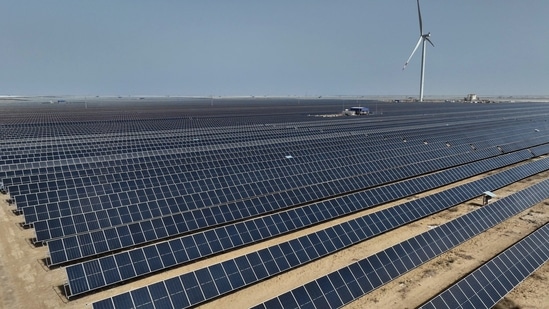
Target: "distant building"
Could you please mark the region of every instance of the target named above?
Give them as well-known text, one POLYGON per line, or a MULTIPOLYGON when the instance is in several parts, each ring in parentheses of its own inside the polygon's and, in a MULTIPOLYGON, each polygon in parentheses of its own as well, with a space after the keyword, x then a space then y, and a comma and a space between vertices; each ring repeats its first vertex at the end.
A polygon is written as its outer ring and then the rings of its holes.
POLYGON ((478 101, 478 96, 475 94, 468 94, 465 98, 464 100, 467 101, 478 101))
POLYGON ((369 110, 369 108, 365 107, 352 107, 344 111, 344 114, 349 115, 366 115, 370 113, 369 110))

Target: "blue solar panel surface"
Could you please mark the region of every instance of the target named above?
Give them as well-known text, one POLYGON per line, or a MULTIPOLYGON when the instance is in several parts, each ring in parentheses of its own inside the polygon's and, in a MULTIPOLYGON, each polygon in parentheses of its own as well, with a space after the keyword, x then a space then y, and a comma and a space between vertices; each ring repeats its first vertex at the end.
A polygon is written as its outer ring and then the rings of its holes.
MULTIPOLYGON (((258 203, 254 204, 243 202, 232 204, 220 209, 212 208, 201 209, 194 211, 140 222, 129 225, 123 225, 113 228, 106 228, 100 231, 89 233, 85 233, 60 239, 53 240, 48 243, 50 249, 51 263, 55 264, 103 252, 106 248, 105 243, 115 235, 115 241, 111 246, 116 249, 122 248, 168 236, 181 234, 205 227, 232 221, 238 219, 248 217, 252 214, 265 212, 265 209, 272 210, 278 209, 288 205, 283 202, 289 199, 281 194, 279 199, 265 200, 258 199, 258 203), (88 248, 93 235, 101 244, 100 248, 88 248), (62 253, 68 248, 74 248, 69 256, 62 253), (267 205, 273 205, 273 209, 268 209, 267 205), (260 206, 254 211, 254 205, 260 206), (154 229, 154 233, 145 233, 154 229), (201 222, 198 218, 204 218, 201 222), (116 239, 124 239, 121 242, 116 239)), ((366 197, 378 204, 383 200, 374 196, 366 197)), ((517 155, 523 158, 529 154, 522 153, 517 155)), ((58 224, 58 229, 63 228, 58 224)), ((91 220, 87 222, 95 222, 91 220)))
MULTIPOLYGON (((413 238, 405 243, 390 248, 338 271, 341 276, 350 280, 345 286, 352 295, 352 300, 397 277, 403 273, 423 263, 509 217, 549 197, 549 179, 494 203, 413 238)), ((375 226, 381 231, 390 220, 374 213, 371 221, 356 225, 357 231, 348 222, 274 246, 173 278, 185 283, 186 296, 178 294, 178 298, 187 298, 182 302, 176 304, 176 308, 187 302, 192 306, 231 291, 259 281, 355 243, 364 239, 366 231, 375 226)), ((313 303, 315 307, 330 301, 325 298, 326 293, 313 293, 318 282, 313 282, 304 286, 305 294, 297 290, 291 292, 299 302, 297 307, 306 307, 313 303), (320 299, 318 304, 316 298, 320 299)), ((149 290, 143 290, 147 298, 145 304, 133 299, 135 307, 155 302, 158 297, 149 290)), ((114 298, 94 303, 94 308, 113 308, 114 298)), ((266 303, 265 308, 271 307, 266 303)), ((96 275, 101 271, 96 270, 96 275)), ((161 282, 156 284, 165 285, 161 282)))
POLYGON ((492 308, 507 294, 537 269, 549 260, 549 223, 544 226, 484 264, 479 268, 449 288, 439 294, 421 307, 427 309, 458 308, 492 308))
MULTIPOLYGON (((99 288, 183 263, 202 258, 207 256, 266 239, 304 226, 304 222, 315 223, 322 220, 326 220, 341 216, 349 212, 347 207, 351 207, 351 202, 344 200, 338 203, 333 202, 323 205, 313 206, 310 210, 290 211, 240 223, 226 226, 151 246, 136 249, 70 266, 66 268, 71 293, 75 295, 99 288), (98 266, 102 263, 109 263, 111 269, 129 269, 131 265, 137 265, 132 254, 137 254, 139 261, 148 260, 163 261, 162 265, 149 265, 143 262, 140 271, 116 274, 110 278, 100 270, 105 268, 98 266), (91 275, 103 277, 99 282, 88 282, 91 275), (86 273, 88 268, 92 273, 86 273), (121 264, 118 258, 123 259, 121 264)), ((541 171, 549 169, 549 159, 548 159, 503 172, 478 181, 463 185, 435 195, 420 199, 352 221, 342 227, 343 230, 359 231, 359 226, 369 226, 360 232, 358 239, 360 241, 413 221, 425 216, 478 196, 478 188, 483 187, 492 190, 541 171)), ((362 201, 357 197, 358 204, 368 202, 362 201)), ((363 196, 369 196, 370 192, 365 192, 363 196)), ((337 245, 335 249, 341 249, 337 245)))
MULTIPOLYGON (((343 268, 254 307, 254 309, 267 308, 279 308, 340 307, 370 292, 376 288, 394 279, 464 241, 469 239, 500 222, 549 197, 549 180, 546 180, 456 219, 438 227, 343 268)), ((104 304, 110 304, 112 300, 107 300, 97 308, 107 308, 104 304)))
MULTIPOLYGON (((548 106, 539 104, 478 105, 473 108, 460 104, 425 104, 395 105, 382 102, 386 113, 364 117, 312 117, 310 112, 326 113, 354 101, 321 99, 299 107, 290 101, 270 99, 260 102, 229 101, 214 108, 197 103, 121 106, 92 105, 91 110, 82 110, 77 106, 0 106, 0 179, 9 191, 15 214, 21 214, 22 227, 34 229, 36 245, 47 244, 46 264, 54 270, 61 264, 67 272, 67 297, 79 296, 208 257, 403 198, 510 165, 528 161, 549 153, 549 125, 546 120, 548 106)), ((191 288, 174 278, 112 299, 116 304, 151 303, 164 306, 199 302, 234 290, 233 279, 247 285, 370 237, 477 196, 485 190, 492 190, 547 169, 544 159, 479 182, 474 182, 365 217, 360 221, 350 221, 312 239, 295 240, 272 249, 236 259, 229 264, 185 274, 191 288)))

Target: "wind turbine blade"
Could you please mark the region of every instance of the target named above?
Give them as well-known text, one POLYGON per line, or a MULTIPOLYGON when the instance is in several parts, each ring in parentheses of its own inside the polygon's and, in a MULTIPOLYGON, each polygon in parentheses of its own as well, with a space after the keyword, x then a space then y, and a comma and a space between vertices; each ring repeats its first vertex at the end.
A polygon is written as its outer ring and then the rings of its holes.
POLYGON ((421 15, 420 6, 419 0, 417 0, 418 12, 419 21, 420 35, 423 35, 422 26, 422 19, 421 15))
POLYGON ((434 45, 428 37, 425 37, 426 40, 434 47, 436 47, 434 45))
POLYGON ((416 51, 420 45, 423 38, 421 35, 417 43, 410 56, 404 65, 402 70, 404 70, 410 61, 416 51))

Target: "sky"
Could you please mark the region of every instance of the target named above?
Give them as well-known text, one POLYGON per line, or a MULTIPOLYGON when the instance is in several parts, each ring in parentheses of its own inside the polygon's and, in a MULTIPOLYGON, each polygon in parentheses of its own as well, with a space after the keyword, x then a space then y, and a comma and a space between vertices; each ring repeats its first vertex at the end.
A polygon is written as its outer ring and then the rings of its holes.
MULTIPOLYGON (((421 48, 417 51, 406 70, 401 70, 419 37, 416 0, 283 0, 269 1, 247 0, 161 0, 90 0, 86 1, 58 0, 0 0, 0 95, 181 95, 185 96, 280 95, 302 96, 335 95, 418 95, 421 58, 421 48)), ((481 95, 549 95, 549 1, 545 0, 436 0, 421 0, 424 33, 429 31, 435 47, 428 46, 425 74, 425 95, 465 95, 472 92, 481 95)))

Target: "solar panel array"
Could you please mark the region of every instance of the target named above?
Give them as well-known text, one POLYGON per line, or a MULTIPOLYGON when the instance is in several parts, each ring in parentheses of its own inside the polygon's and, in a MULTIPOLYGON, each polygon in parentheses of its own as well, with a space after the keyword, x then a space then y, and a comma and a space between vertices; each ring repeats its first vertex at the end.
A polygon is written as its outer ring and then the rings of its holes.
MULTIPOLYGON (((380 191, 376 194, 381 197, 383 192, 391 192, 391 188, 382 187, 355 194, 349 197, 319 203, 231 225, 224 226, 165 242, 127 251, 69 266, 66 268, 71 295, 75 295, 167 268, 241 246, 270 238, 292 230, 345 215, 358 209, 363 209, 374 206, 367 204, 372 201, 367 199, 377 195, 371 191, 380 191), (151 266, 147 261, 163 261, 151 266), (114 273, 106 273, 104 269, 111 269, 114 273), (99 280, 90 280, 95 277, 99 280)), ((434 212, 454 205, 460 201, 465 201, 479 195, 478 187, 488 188, 492 190, 549 168, 549 160, 533 162, 531 166, 512 169, 503 173, 426 198, 407 203, 400 207, 383 211, 376 215, 365 217, 363 221, 352 221, 348 223, 355 229, 355 225, 361 225, 372 222, 381 222, 369 227, 374 232, 368 232, 362 237, 370 237, 428 214, 427 210, 423 213, 411 213, 411 209, 422 207, 427 203, 432 203, 438 206, 431 206, 430 212, 434 212), (407 214, 406 219, 397 218, 396 212, 407 214), (451 196, 459 196, 459 199, 449 200, 451 196)), ((423 179, 422 184, 429 183, 423 179)))
MULTIPOLYGON (((460 105, 440 105, 434 113, 430 105, 386 106, 389 116, 337 118, 307 117, 311 109, 319 112, 341 108, 342 101, 317 101, 307 106, 294 106, 275 100, 281 106, 269 105, 260 113, 254 104, 221 106, 215 111, 189 103, 143 107, 96 107, 87 112, 70 105, 66 111, 42 105, 38 114, 29 113, 34 108, 20 109, 9 106, 0 121, 0 179, 8 190, 26 226, 35 229, 35 242, 47 244, 49 266, 66 265, 69 298, 230 250, 412 195, 549 153, 549 125, 546 121, 547 107, 535 104, 490 106, 479 106, 477 110, 469 110, 460 105)), ((387 210, 358 222, 349 223, 323 235, 330 243, 289 261, 288 266, 295 267, 314 257, 338 250, 349 244, 474 197, 491 188, 497 188, 546 169, 546 160, 540 160, 505 173, 507 178, 489 177, 475 185, 464 186, 387 210), (354 231, 346 236, 339 236, 340 229, 354 231), (422 211, 407 209, 413 205, 422 211)), ((286 269, 278 265, 264 272, 286 269)), ((256 263, 256 256, 238 262, 246 261, 256 263)), ((295 242, 283 249, 293 249, 295 242)), ((269 252, 265 258, 278 252, 269 252)))
MULTIPOLYGON (((457 197, 455 192, 440 199, 423 198, 421 202, 416 203, 412 202, 398 210, 391 208, 344 223, 245 255, 153 284, 154 288, 147 291, 145 286, 139 293, 150 293, 139 300, 133 299, 133 307, 137 307, 154 304, 156 299, 169 298, 175 307, 182 308, 195 305, 278 274, 344 248, 391 229, 438 211, 438 204, 457 197), (160 287, 165 291, 169 280, 184 284, 184 289, 180 289, 174 294, 155 294, 150 292, 160 287), (388 216, 384 213, 393 214, 388 216)), ((487 207, 468 214, 410 240, 403 246, 406 250, 400 250, 398 254, 393 247, 369 258, 375 260, 371 270, 378 272, 386 271, 378 276, 383 279, 366 290, 362 289, 361 295, 401 274, 403 270, 410 270, 400 259, 414 252, 418 260, 408 257, 408 261, 416 266, 468 239, 510 216, 549 197, 549 179, 511 196, 497 201, 487 207)), ((88 283, 95 284, 103 279, 101 266, 98 262, 95 269, 80 269, 78 282, 82 284, 88 283)), ((131 291, 94 304, 94 308, 113 308, 119 299, 129 300, 134 297, 131 291)), ((509 175, 516 173, 519 169, 490 176, 504 183, 509 175)), ((365 276, 368 272, 356 273, 357 279, 365 276)), ((464 192, 464 188, 458 188, 457 192, 464 192)), ((328 307, 316 304, 318 308, 328 307)), ((353 267, 349 270, 353 276, 353 267)), ((363 279, 365 284, 369 279, 363 279)), ((270 304, 264 307, 272 308, 270 304)), ((372 273, 368 278, 376 275, 372 273)))
MULTIPOLYGON (((315 203, 273 215, 271 220, 282 221, 290 225, 286 228, 280 229, 281 233, 313 224, 360 210, 440 186, 492 169, 521 161, 530 157, 528 151, 511 154, 492 159, 488 163, 484 160, 466 165, 417 178, 406 180, 402 182, 359 192, 351 195, 343 196, 333 200, 315 203)), ((84 234, 61 240, 52 240, 49 245, 52 264, 74 260, 88 256, 114 250, 123 246, 118 236, 127 234, 121 229, 115 229, 112 233, 108 230, 98 231, 91 234, 87 244, 91 244, 93 250, 85 251, 81 240, 84 234), (73 250, 66 250, 73 247, 73 250)), ((175 220, 163 226, 174 226, 174 235, 180 230, 184 230, 194 218, 175 220)), ((231 227, 217 229, 217 232, 228 228, 227 233, 234 234, 234 228, 246 231, 248 227, 242 227, 242 222, 231 227)), ((128 247, 133 243, 128 238, 128 247)), ((154 237, 151 231, 150 238, 154 237)), ((142 238, 146 237, 144 232, 142 238)))
POLYGON ((456 308, 492 308, 508 293, 537 269, 549 260, 549 223, 545 225, 526 237, 522 240, 487 262, 470 274, 426 303, 421 308, 429 309, 456 308))
MULTIPOLYGON (((131 206, 125 206, 121 205, 115 210, 99 211, 73 216, 68 216, 42 223, 35 223, 37 230, 37 235, 56 235, 61 238, 49 241, 49 248, 56 252, 68 248, 77 246, 85 251, 84 257, 97 253, 89 246, 93 231, 102 229, 100 233, 94 234, 105 239, 118 235, 122 246, 112 245, 117 249, 157 240, 164 237, 172 236, 215 225, 222 224, 267 212, 306 203, 362 188, 397 180, 402 178, 435 170, 457 164, 461 164, 477 159, 485 158, 486 154, 480 151, 466 153, 460 158, 450 157, 437 159, 399 168, 397 173, 392 174, 385 170, 339 181, 327 181, 307 187, 299 187, 284 191, 277 191, 270 186, 267 190, 276 191, 266 196, 259 192, 252 198, 243 200, 243 190, 238 189, 227 193, 232 195, 234 202, 225 202, 216 207, 208 204, 201 208, 185 211, 179 206, 193 204, 186 200, 179 202, 176 198, 140 204, 133 206, 135 212, 130 212, 131 206), (146 231, 155 229, 155 234, 145 235, 146 231), (184 226, 180 225, 175 228, 175 222, 186 222, 184 226), (411 172, 406 175, 407 169, 411 172), (99 234, 108 234, 103 237, 99 234)), ((59 260, 52 254, 52 264, 64 262, 63 257, 59 260)), ((119 205, 116 201, 106 205, 119 205)), ((494 147, 489 153, 494 156, 494 147)), ((276 182, 272 185, 281 188, 276 182)), ((198 202, 203 205, 205 199, 198 202)), ((324 178, 319 177, 314 179, 318 180, 324 178)), ((46 236, 38 240, 45 240, 46 236)))
MULTIPOLYGON (((549 197, 549 180, 544 181, 451 221, 396 245, 315 280, 256 306, 253 308, 338 308, 370 292, 376 288, 396 278, 506 219, 540 202, 549 197)), ((110 308, 102 304, 113 304, 108 300, 93 308, 110 308)), ((501 272, 496 272, 495 276, 502 276, 501 272)), ((135 303, 136 307, 142 303, 135 303)), ((490 281, 495 277, 490 276, 490 281)))
MULTIPOLYGON (((386 158, 382 159, 379 151, 377 161, 372 160, 366 165, 360 164, 370 149, 365 148, 361 155, 350 156, 343 154, 343 157, 332 155, 332 159, 339 164, 333 167, 333 161, 322 160, 316 164, 308 158, 298 157, 288 169, 282 169, 287 160, 268 157, 263 160, 273 167, 268 170, 258 170, 258 165, 238 166, 238 170, 251 170, 251 172, 238 175, 240 183, 232 184, 231 180, 235 181, 234 176, 218 177, 225 171, 213 170, 219 174, 204 175, 188 172, 186 176, 171 177, 163 171, 158 172, 165 175, 158 179, 149 179, 140 183, 132 182, 118 182, 116 188, 105 188, 105 185, 90 186, 57 191, 49 195, 44 192, 34 194, 32 198, 26 195, 16 199, 17 204, 23 208, 27 224, 42 220, 67 216, 74 212, 83 213, 100 210, 100 205, 112 205, 109 209, 126 204, 141 206, 146 203, 145 207, 152 211, 163 206, 157 204, 170 198, 180 197, 176 202, 179 206, 184 202, 185 208, 178 208, 169 211, 177 212, 229 202, 236 198, 249 198, 276 190, 280 191, 313 189, 318 180, 334 182, 331 187, 339 188, 342 183, 349 182, 349 178, 358 178, 365 185, 371 186, 398 179, 386 170, 386 158), (283 175, 283 177, 270 177, 263 181, 265 174, 283 175), (27 207, 29 202, 44 203, 36 207, 27 207), (216 186, 223 189, 204 191, 205 187, 216 188, 216 186), (351 170, 342 169, 345 166, 357 166, 351 170), (319 169, 319 163, 323 166, 322 172, 314 172, 319 169), (196 180, 192 181, 193 177, 201 179, 204 184, 196 180), (240 192, 239 196, 234 197, 234 192, 240 192), (273 188, 274 180, 279 187, 273 188), (71 197, 80 197, 71 201, 71 197), (347 160, 353 156, 355 160, 347 160), (87 196, 92 194, 93 198, 87 196)), ((414 158, 415 165, 410 164, 405 166, 396 164, 392 167, 405 175, 413 176, 413 171, 418 169, 418 163, 429 162, 428 167, 424 167, 422 172, 445 167, 449 164, 458 164, 463 158, 446 157, 449 152, 446 148, 436 151, 427 148, 425 153, 410 154, 408 158, 414 158)), ((488 150, 475 152, 475 159, 500 154, 494 147, 488 150)), ((393 155, 398 158, 401 154, 401 149, 393 155)), ((464 146, 462 152, 469 152, 470 148, 464 146)), ((452 149, 453 157, 460 152, 452 149)), ((37 234, 39 240, 48 240, 42 238, 37 234)), ((195 171, 204 171, 199 167, 195 171)), ((388 154, 383 152, 384 157, 388 154)))

